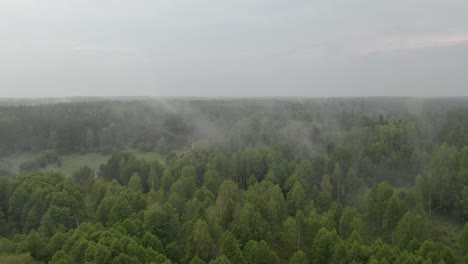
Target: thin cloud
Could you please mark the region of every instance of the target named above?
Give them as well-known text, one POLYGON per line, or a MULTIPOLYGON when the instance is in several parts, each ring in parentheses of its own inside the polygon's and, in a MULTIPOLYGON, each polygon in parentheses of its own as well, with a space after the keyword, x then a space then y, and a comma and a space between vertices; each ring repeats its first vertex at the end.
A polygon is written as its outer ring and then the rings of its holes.
POLYGON ((73 47, 74 52, 79 52, 102 53, 123 54, 133 54, 137 52, 136 49, 131 48, 127 47, 117 46, 109 46, 111 47, 106 46, 90 45, 82 44, 78 44, 73 47))
POLYGON ((455 35, 434 35, 424 36, 391 38, 386 38, 371 46, 362 49, 361 53, 365 54, 376 53, 382 53, 400 51, 429 48, 451 46, 463 44, 468 42, 468 34, 457 34, 455 35))

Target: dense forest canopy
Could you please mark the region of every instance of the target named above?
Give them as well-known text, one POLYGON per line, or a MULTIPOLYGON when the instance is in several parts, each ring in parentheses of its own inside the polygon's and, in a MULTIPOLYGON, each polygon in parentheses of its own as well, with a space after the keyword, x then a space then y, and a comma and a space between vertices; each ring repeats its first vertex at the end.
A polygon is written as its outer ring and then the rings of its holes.
POLYGON ((157 99, 97 100, 64 102, 0 104, 0 263, 324 263, 468 263, 468 98, 420 99, 416 98, 282 99, 187 99, 157 99), (86 164, 72 173, 64 173, 60 169, 66 155, 89 155, 90 152, 109 156, 107 161, 96 167, 86 164), (10 161, 12 157, 26 154, 30 156, 15 167, 10 161), (139 153, 154 153, 154 159, 138 158, 139 153))

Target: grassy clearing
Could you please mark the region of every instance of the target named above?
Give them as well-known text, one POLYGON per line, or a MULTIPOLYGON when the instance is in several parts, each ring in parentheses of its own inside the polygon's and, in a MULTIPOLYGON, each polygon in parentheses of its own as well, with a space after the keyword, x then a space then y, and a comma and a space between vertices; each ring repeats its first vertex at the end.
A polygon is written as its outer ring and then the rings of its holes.
POLYGON ((38 156, 32 153, 23 153, 21 154, 17 154, 0 159, 0 163, 1 163, 10 170, 14 172, 18 172, 20 164, 28 160, 32 160, 38 156))
MULTIPOLYGON (((104 155, 100 153, 91 153, 81 154, 75 153, 77 154, 71 154, 59 156, 62 163, 60 167, 54 165, 47 168, 47 170, 52 171, 56 171, 60 172, 65 175, 70 175, 81 167, 86 165, 92 169, 97 169, 102 164, 107 162, 111 155, 110 154, 104 155)), ((29 153, 17 154, 19 155, 10 156, 5 158, 1 161, 12 171, 18 174, 20 164, 28 160, 36 158, 37 154, 29 153)), ((124 149, 123 151, 131 152, 133 154, 139 159, 144 159, 147 161, 155 160, 155 159, 164 164, 164 157, 159 154, 155 152, 141 152, 135 149, 124 149)), ((184 151, 176 151, 179 156, 184 151)))

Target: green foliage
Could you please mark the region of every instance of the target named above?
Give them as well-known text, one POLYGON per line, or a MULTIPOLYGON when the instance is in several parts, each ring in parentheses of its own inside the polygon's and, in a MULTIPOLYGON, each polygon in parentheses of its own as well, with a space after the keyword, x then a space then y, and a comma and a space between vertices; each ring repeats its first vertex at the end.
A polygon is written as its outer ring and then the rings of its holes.
POLYGON ((32 257, 27 253, 23 253, 25 254, 15 255, 10 255, 6 256, 0 255, 0 263, 5 264, 34 264, 36 263, 32 257))
POLYGON ((462 255, 467 255, 468 253, 468 223, 465 223, 463 230, 460 235, 460 236, 458 240, 458 245, 461 251, 462 255))
POLYGON ((335 245, 339 240, 339 238, 335 231, 328 231, 327 229, 323 228, 319 230, 319 231, 314 241, 312 249, 311 259, 316 263, 329 263, 333 256, 333 250, 335 245))
POLYGON ((250 240, 246 245, 245 244, 244 253, 248 264, 279 264, 280 261, 276 254, 271 250, 268 244, 264 241, 263 240, 259 242, 250 240))
POLYGON ((395 196, 393 196, 388 202, 383 218, 383 225, 384 229, 390 230, 394 230, 397 226, 400 220, 406 212, 406 206, 395 196))
POLYGON ((369 217, 375 224, 382 225, 384 228, 384 216, 387 211, 387 207, 389 202, 392 197, 394 192, 391 186, 386 182, 381 183, 373 189, 371 191, 369 195, 368 201, 368 205, 369 217))
POLYGON ((146 232, 143 236, 141 241, 142 245, 148 248, 150 248, 157 252, 163 252, 163 245, 162 243, 156 236, 149 232, 146 232))
POLYGON ((308 264, 309 262, 309 261, 305 253, 301 251, 297 251, 291 258, 289 262, 289 264, 308 264))
POLYGON ((231 263, 246 264, 246 261, 241 250, 238 242, 234 235, 231 232, 227 231, 223 234, 221 248, 221 252, 231 263))
POLYGON ((202 260, 209 260, 214 246, 214 242, 210 235, 209 230, 208 224, 202 219, 198 219, 193 226, 191 235, 188 240, 187 249, 187 255, 188 253, 187 259, 189 259, 193 256, 198 257, 202 260))
POLYGON ((420 241, 424 241, 429 233, 428 226, 426 220, 421 216, 410 212, 405 214, 398 224, 396 231, 396 236, 397 244, 402 248, 408 246, 410 242, 414 239, 416 239, 420 241))
POLYGON ((343 213, 339 221, 338 228, 338 232, 340 236, 344 239, 348 239, 351 235, 353 232, 357 232, 358 234, 362 233, 363 229, 364 229, 362 220, 359 213, 356 209, 347 207, 349 208, 344 209, 343 213))
POLYGON ((13 175, 20 166, 4 159, 0 163, 0 263, 165 263, 388 263, 461 263, 466 260, 468 205, 468 147, 464 145, 468 128, 463 109, 456 114, 435 109, 427 122, 398 108, 379 114, 386 106, 382 105, 376 110, 365 103, 342 104, 306 101, 302 104, 277 101, 266 108, 249 102, 190 102, 177 102, 173 112, 155 105, 157 113, 136 103, 113 104, 104 101, 102 106, 91 104, 71 104, 69 109, 53 105, 0 111, 1 138, 9 139, 0 143, 0 154, 10 155, 17 151, 33 151, 22 168, 24 173, 13 175), (111 157, 97 170, 92 170, 100 160, 87 167, 78 162, 73 173, 65 174, 32 172, 37 169, 48 170, 78 156, 70 154, 90 150, 108 152, 111 157), (198 123, 198 114, 204 115, 202 124, 218 126, 211 141, 200 140, 206 136, 198 123), (109 152, 129 147, 147 151, 154 148, 165 157, 122 152, 109 152), (425 128, 433 124, 440 131, 429 136, 425 128), (72 123, 63 118, 62 112, 68 112, 72 123), (187 112, 184 107, 198 109, 187 112), (41 109, 35 115, 31 109, 41 109), (41 111, 55 117, 45 117, 41 111), (58 154, 69 153, 66 158, 58 154), (24 127, 23 132, 14 127, 24 127))
POLYGON ((142 192, 143 190, 142 180, 139 174, 138 173, 134 173, 130 179, 128 184, 128 188, 134 191, 138 192, 142 192))
POLYGON ((77 171, 72 174, 72 178, 74 183, 78 186, 78 188, 84 192, 89 192, 91 187, 94 182, 94 172, 87 166, 83 166, 77 171))
POLYGON ((158 237, 165 244, 172 242, 177 238, 180 231, 180 224, 178 219, 177 214, 172 207, 169 205, 161 208, 150 209, 144 213, 144 220, 145 230, 147 230, 158 237))
POLYGON ((230 264, 233 262, 230 262, 228 258, 225 256, 221 256, 217 258, 216 259, 209 262, 209 264, 230 264))

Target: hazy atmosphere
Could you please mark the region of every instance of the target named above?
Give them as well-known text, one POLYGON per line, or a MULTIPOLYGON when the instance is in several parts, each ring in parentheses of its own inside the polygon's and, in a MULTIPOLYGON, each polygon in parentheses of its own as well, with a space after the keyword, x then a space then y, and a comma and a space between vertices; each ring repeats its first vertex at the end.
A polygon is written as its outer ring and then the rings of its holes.
POLYGON ((121 96, 320 96, 467 96, 468 77, 468 1, 458 0, 372 1, 368 0, 310 1, 245 0, 227 1, 140 0, 136 1, 110 0, 1 0, 0 7, 0 97, 121 96))
POLYGON ((468 263, 468 0, 333 0, 0 0, 0 264, 377 264, 449 264, 468 263))

